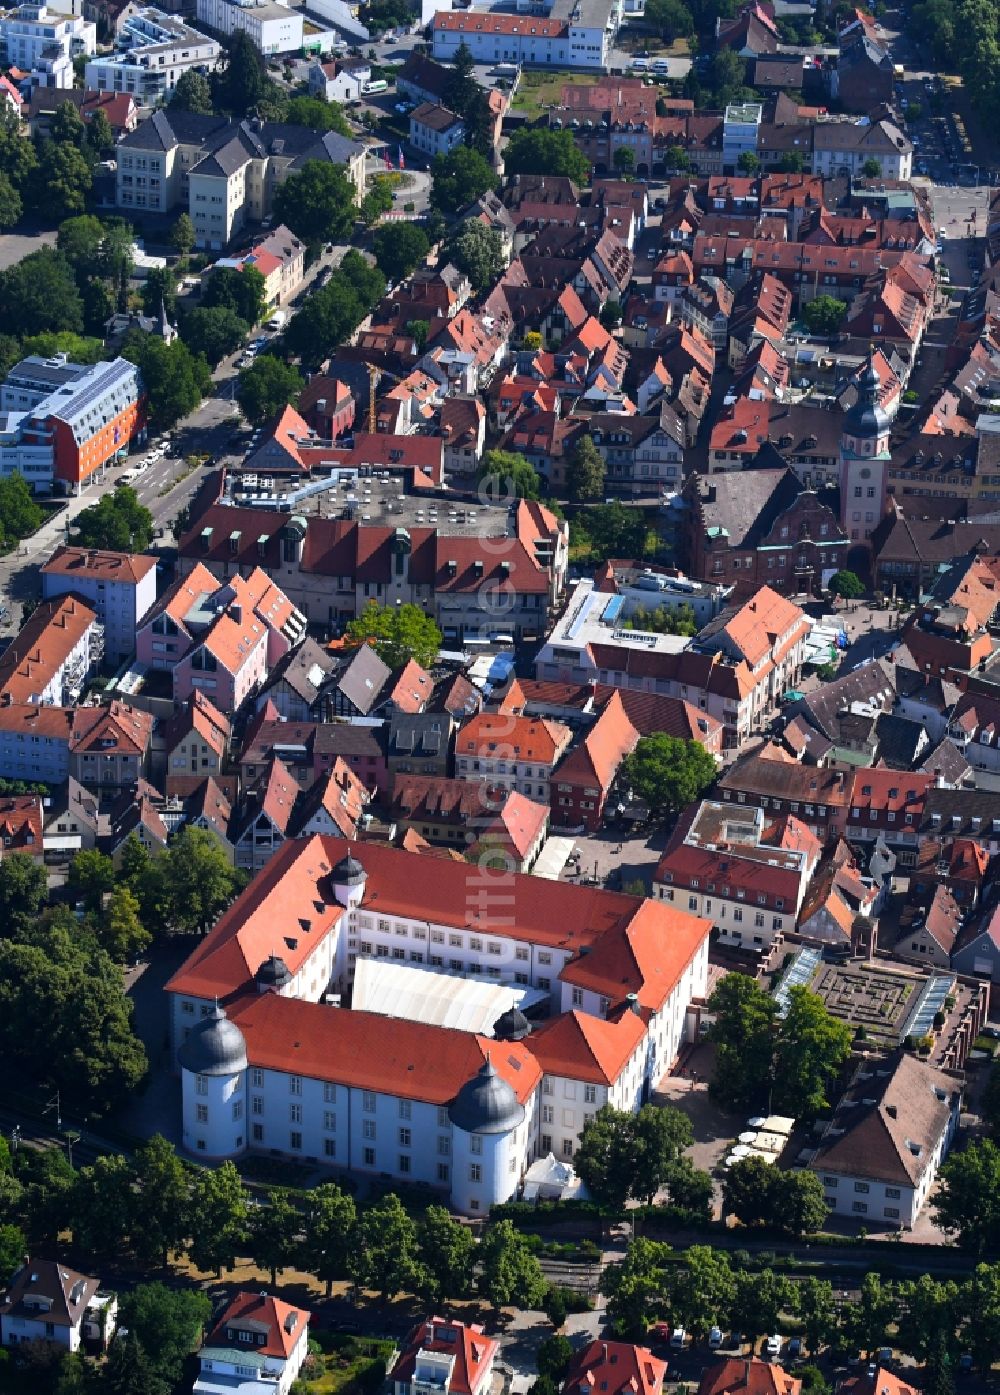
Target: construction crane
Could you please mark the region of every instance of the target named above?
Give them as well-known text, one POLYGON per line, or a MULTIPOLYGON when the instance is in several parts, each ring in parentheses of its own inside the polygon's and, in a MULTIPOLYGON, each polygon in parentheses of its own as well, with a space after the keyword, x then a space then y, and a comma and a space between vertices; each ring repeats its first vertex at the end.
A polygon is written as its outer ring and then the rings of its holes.
POLYGON ((369 381, 368 429, 371 434, 375 434, 377 429, 376 412, 376 387, 383 377, 388 378, 396 382, 401 381, 400 376, 385 369, 366 362, 365 366, 367 370, 369 381))
POLYGON ((369 410, 368 429, 370 434, 376 434, 376 389, 380 376, 379 369, 374 365, 367 362, 366 366, 369 378, 369 410))

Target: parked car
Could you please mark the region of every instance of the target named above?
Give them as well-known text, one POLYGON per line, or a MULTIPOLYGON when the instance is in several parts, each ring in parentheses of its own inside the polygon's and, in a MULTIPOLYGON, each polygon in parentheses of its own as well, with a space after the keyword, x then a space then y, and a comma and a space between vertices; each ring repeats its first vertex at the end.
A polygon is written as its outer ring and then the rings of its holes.
POLYGON ((880 1366, 885 1367, 890 1367, 893 1361, 893 1350, 889 1347, 883 1347, 877 1351, 877 1361, 880 1366))
POLYGON ((765 1353, 768 1359, 774 1359, 780 1356, 782 1347, 782 1339, 780 1334, 772 1334, 767 1339, 765 1347, 765 1353))
POLYGON ((710 1331, 708 1339, 708 1345, 710 1349, 715 1350, 720 1349, 723 1343, 723 1334, 721 1330, 718 1326, 713 1326, 710 1331))
POLYGON ((788 1350, 788 1357, 792 1360, 796 1360, 800 1358, 802 1354, 802 1339, 798 1337, 794 1337, 789 1341, 788 1350))
POLYGON ((670 1348, 673 1350, 683 1350, 687 1342, 687 1335, 686 1330, 682 1327, 673 1329, 670 1340, 670 1348))

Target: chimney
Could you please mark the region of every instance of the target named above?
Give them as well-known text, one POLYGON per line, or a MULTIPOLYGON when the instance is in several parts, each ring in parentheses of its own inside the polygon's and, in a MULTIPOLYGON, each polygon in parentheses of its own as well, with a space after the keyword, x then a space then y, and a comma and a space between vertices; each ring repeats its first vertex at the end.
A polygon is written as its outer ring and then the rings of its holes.
POLYGON ((242 624, 242 606, 237 602, 232 602, 229 608, 229 612, 232 619, 238 624, 242 624))
POLYGON ((626 995, 626 1001, 630 1010, 637 1016, 641 1016, 641 1009, 637 993, 632 992, 626 995))
POLYGON ((897 1106, 890 1104, 885 1106, 887 1115, 894 1120, 897 1118, 897 1106))

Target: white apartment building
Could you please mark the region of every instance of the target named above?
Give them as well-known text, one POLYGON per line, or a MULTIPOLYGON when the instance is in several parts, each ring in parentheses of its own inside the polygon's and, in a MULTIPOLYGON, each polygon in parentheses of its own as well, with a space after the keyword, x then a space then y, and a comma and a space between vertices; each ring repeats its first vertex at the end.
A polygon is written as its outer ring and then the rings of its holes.
POLYGON ((26 702, 7 704, 0 701, 0 778, 60 785, 69 775, 69 748, 73 724, 73 712, 61 706, 42 706, 26 702))
POLYGON ((514 1194, 524 1172, 545 1141, 567 1156, 599 1098, 636 1108, 676 1056, 685 1037, 690 1003, 706 994, 708 923, 648 901, 580 889, 514 874, 504 889, 505 905, 489 911, 490 890, 476 867, 423 858, 389 847, 316 837, 283 846, 170 983, 172 1044, 182 1072, 184 1142, 192 1155, 219 1158, 261 1149, 428 1184, 446 1191, 457 1210, 473 1215, 514 1194), (539 1031, 537 1054, 525 1018, 517 1011, 502 1015, 491 1038, 430 1023, 338 1008, 323 1000, 351 982, 358 957, 390 958, 459 977, 483 977, 538 989, 558 1016, 539 1031), (253 973, 231 1022, 215 1002, 241 988, 232 980, 238 961, 253 973), (597 1042, 603 1064, 596 1075, 591 1044, 597 1042), (542 1131, 542 1109, 560 1109, 542 1131))
POLYGON ((460 729, 456 737, 455 770, 457 778, 515 791, 538 802, 549 804, 552 774, 571 742, 572 732, 564 723, 544 718, 533 718, 500 713, 480 713, 460 729))
POLYGON ((295 52, 303 47, 303 13, 275 0, 197 0, 196 16, 199 21, 227 35, 242 31, 248 35, 256 48, 264 55, 295 52))
POLYGON ((823 851, 819 841, 806 825, 790 815, 768 826, 763 810, 704 800, 680 820, 658 864, 652 883, 653 896, 711 920, 724 944, 760 952, 770 947, 777 935, 794 931, 807 887, 823 851))
POLYGON ((412 145, 432 159, 441 154, 448 154, 465 140, 465 124, 462 118, 440 104, 425 101, 409 114, 409 138, 412 145))
POLYGON ((73 706, 103 656, 103 630, 94 611, 72 595, 41 601, 0 657, 0 702, 6 705, 28 703, 43 706, 73 706))
POLYGON ((170 94, 183 74, 193 69, 210 70, 216 66, 222 51, 218 42, 187 24, 178 16, 166 13, 151 5, 127 14, 118 33, 116 54, 96 57, 86 64, 85 85, 89 90, 131 93, 143 105, 153 105, 170 94))
POLYGON ((217 1395, 221 1388, 240 1395, 253 1395, 259 1384, 262 1395, 287 1395, 299 1373, 308 1353, 309 1310, 294 1307, 263 1292, 244 1292, 238 1293, 227 1306, 198 1354, 199 1372, 193 1387, 193 1395, 217 1395))
POLYGON ((0 48, 5 66, 14 66, 30 73, 38 86, 62 89, 72 88, 74 84, 73 58, 82 55, 93 55, 96 51, 96 25, 75 14, 69 15, 50 10, 42 4, 21 4, 13 10, 0 15, 0 48))
POLYGON ((910 1054, 901 1052, 885 1060, 863 1062, 834 1114, 809 1165, 823 1182, 826 1202, 834 1214, 869 1226, 913 1228, 957 1131, 963 1093, 959 1077, 933 1067, 910 1054))
POLYGON ((105 654, 117 665, 135 652, 137 627, 156 601, 156 559, 152 556, 105 551, 63 545, 59 547, 41 568, 42 594, 45 600, 72 593, 83 598, 94 611, 104 629, 105 654))

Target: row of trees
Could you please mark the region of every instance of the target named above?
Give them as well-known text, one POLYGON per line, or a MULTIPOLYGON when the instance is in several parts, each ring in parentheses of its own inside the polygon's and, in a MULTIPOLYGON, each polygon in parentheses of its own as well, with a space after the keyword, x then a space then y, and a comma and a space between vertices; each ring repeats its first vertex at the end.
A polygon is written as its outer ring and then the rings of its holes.
POLYGON ((199 1270, 220 1273, 246 1258, 269 1273, 272 1286, 283 1269, 292 1267, 315 1276, 328 1290, 339 1280, 388 1299, 403 1291, 418 1294, 427 1304, 460 1300, 477 1293, 496 1306, 539 1307, 549 1288, 529 1244, 508 1219, 492 1225, 478 1245, 472 1231, 443 1207, 431 1204, 415 1219, 395 1194, 387 1194, 363 1209, 335 1183, 325 1183, 298 1197, 283 1189, 271 1189, 264 1203, 254 1201, 231 1161, 213 1169, 193 1169, 181 1160, 169 1142, 156 1134, 131 1159, 110 1153, 75 1172, 58 1150, 21 1150, 13 1156, 0 1138, 0 1191, 12 1223, 0 1229, 0 1261, 14 1257, 6 1272, 15 1267, 26 1244, 53 1241, 60 1232, 69 1231, 80 1248, 97 1257, 128 1254, 146 1267, 167 1266, 171 1257, 186 1254, 199 1270))
POLYGON ((1000 1352, 1000 1266, 982 1264, 962 1283, 926 1276, 898 1283, 886 1282, 873 1272, 864 1277, 857 1300, 841 1306, 829 1281, 812 1277, 795 1282, 767 1268, 755 1269, 734 1263, 740 1256, 697 1245, 676 1256, 667 1245, 640 1238, 632 1242, 624 1260, 606 1270, 601 1287, 608 1297, 608 1316, 622 1336, 640 1338, 652 1320, 662 1319, 702 1337, 715 1325, 731 1327, 753 1341, 778 1329, 781 1315, 800 1319, 806 1347, 813 1355, 830 1345, 871 1355, 890 1342, 922 1363, 931 1363, 942 1350, 945 1356, 968 1350, 977 1368, 987 1371, 1000 1352))
POLYGON ((46 222, 55 224, 74 214, 82 213, 92 186, 95 165, 115 146, 114 134, 105 114, 97 113, 85 124, 74 104, 66 101, 57 109, 46 133, 27 139, 22 135, 20 118, 6 104, 0 116, 0 230, 15 226, 27 210, 46 222))

